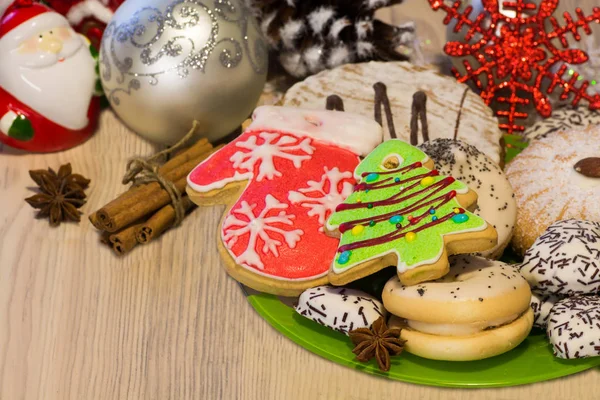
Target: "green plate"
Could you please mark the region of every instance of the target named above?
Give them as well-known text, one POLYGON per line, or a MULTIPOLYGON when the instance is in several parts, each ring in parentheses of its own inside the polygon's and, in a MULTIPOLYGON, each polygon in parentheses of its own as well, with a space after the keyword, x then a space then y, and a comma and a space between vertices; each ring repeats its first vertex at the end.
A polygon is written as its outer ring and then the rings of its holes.
MULTIPOLYGON (((371 374, 383 376, 395 380, 425 385, 460 388, 473 388, 514 386, 548 380, 574 374, 600 365, 600 357, 575 360, 564 360, 554 357, 544 331, 535 328, 525 341, 512 351, 489 359, 469 362, 453 362, 429 360, 406 353, 392 359, 391 370, 386 373, 379 370, 374 360, 365 364, 355 361, 350 340, 344 335, 329 329, 299 315, 289 306, 285 304, 276 296, 261 293, 248 295, 248 300, 255 310, 278 331, 302 347, 331 361, 371 374)), ((506 154, 505 163, 509 162, 528 145, 517 135, 505 135, 506 154)), ((502 259, 506 262, 518 262, 516 255, 508 253, 502 259)))
POLYGON ((355 361, 351 343, 347 336, 320 325, 299 315, 289 306, 285 304, 276 296, 261 293, 248 295, 248 300, 255 310, 271 325, 285 336, 304 348, 331 361, 371 374, 383 376, 395 380, 425 385, 462 388, 512 386, 537 382, 574 374, 600 365, 600 357, 575 360, 562 360, 554 357, 543 330, 536 330, 517 348, 505 354, 484 360, 468 362, 457 362, 437 361, 425 359, 405 353, 401 356, 392 358, 391 370, 386 373, 379 371, 374 360, 365 364, 355 361))

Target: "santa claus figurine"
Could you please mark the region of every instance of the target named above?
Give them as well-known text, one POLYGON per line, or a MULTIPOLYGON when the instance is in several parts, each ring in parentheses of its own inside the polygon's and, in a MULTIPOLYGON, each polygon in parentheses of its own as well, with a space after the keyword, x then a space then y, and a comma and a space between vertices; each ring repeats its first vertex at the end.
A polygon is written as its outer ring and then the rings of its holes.
POLYGON ((73 30, 66 19, 46 6, 29 0, 17 0, 7 8, 0 20, 0 141, 10 146, 34 152, 52 152, 70 148, 86 140, 94 131, 100 109, 100 98, 96 96, 97 80, 96 70, 97 54, 90 46, 87 39, 73 30))

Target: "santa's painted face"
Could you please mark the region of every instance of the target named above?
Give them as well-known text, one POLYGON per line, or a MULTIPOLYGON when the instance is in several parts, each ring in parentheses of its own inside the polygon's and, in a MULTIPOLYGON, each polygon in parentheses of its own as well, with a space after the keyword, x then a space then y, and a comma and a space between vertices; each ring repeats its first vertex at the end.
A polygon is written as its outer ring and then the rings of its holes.
POLYGON ((78 51, 82 46, 82 38, 77 34, 68 26, 60 26, 55 28, 41 32, 37 35, 24 40, 15 50, 15 60, 22 66, 33 68, 40 68, 49 66, 59 62, 63 62, 78 51))
POLYGON ((40 16, 31 23, 20 26, 0 40, 0 86, 19 100, 46 118, 66 128, 76 130, 83 129, 88 123, 87 112, 93 94, 96 81, 95 62, 83 36, 75 33, 64 18, 55 14, 47 13, 40 16), (44 29, 38 23, 44 23, 44 29))

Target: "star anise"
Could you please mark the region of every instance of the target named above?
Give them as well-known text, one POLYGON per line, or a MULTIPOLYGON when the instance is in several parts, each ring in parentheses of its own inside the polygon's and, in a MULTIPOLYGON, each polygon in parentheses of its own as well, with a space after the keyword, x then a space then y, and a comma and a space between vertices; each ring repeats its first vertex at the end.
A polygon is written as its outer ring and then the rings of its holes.
POLYGON ((374 322, 371 328, 360 328, 349 332, 349 337, 356 347, 353 349, 353 353, 357 355, 356 359, 361 362, 366 362, 375 357, 380 370, 385 371, 389 371, 390 367, 390 357, 398 355, 402 353, 406 341, 400 338, 401 329, 397 328, 388 328, 384 318, 382 316, 374 322))
POLYGON ((84 205, 86 196, 84 191, 89 185, 90 181, 81 175, 72 173, 72 169, 70 163, 60 167, 57 173, 50 168, 47 170, 33 170, 29 172, 31 177, 39 187, 41 193, 35 195, 26 199, 27 203, 33 207, 40 210, 35 217, 42 218, 48 217, 51 226, 57 226, 64 221, 72 221, 79 222, 81 213, 77 209, 84 205))

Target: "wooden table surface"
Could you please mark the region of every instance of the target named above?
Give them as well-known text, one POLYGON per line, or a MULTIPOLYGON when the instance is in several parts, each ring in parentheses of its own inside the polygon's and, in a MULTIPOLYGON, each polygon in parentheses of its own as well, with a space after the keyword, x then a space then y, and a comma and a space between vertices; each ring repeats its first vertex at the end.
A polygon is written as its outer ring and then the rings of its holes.
POLYGON ((46 221, 33 219, 34 211, 22 200, 32 194, 28 170, 58 166, 71 161, 74 170, 92 179, 88 203, 81 209, 88 215, 123 190, 119 183, 127 160, 134 155, 149 155, 157 149, 123 127, 108 110, 103 115, 99 132, 85 144, 69 151, 46 155, 30 155, 0 146, 0 400, 12 400, 233 399, 463 399, 599 399, 600 370, 595 369, 570 377, 521 387, 477 390, 454 390, 426 387, 385 380, 337 365, 302 349, 270 327, 249 305, 236 282, 226 276, 217 253, 215 234, 221 209, 197 209, 182 227, 170 232, 156 242, 138 248, 125 258, 118 258, 100 244, 98 234, 87 220, 50 229, 46 221))

